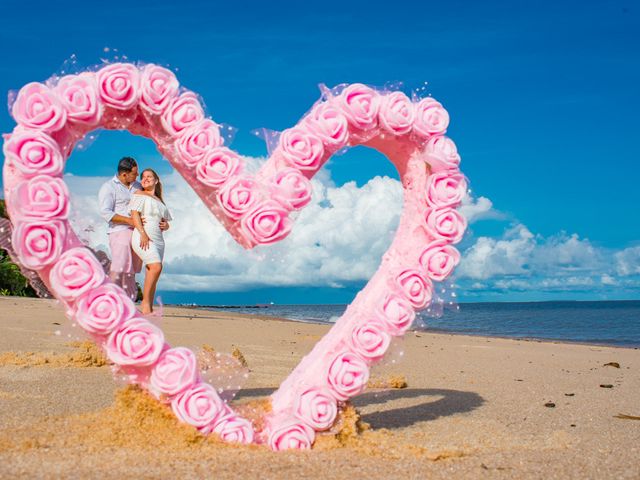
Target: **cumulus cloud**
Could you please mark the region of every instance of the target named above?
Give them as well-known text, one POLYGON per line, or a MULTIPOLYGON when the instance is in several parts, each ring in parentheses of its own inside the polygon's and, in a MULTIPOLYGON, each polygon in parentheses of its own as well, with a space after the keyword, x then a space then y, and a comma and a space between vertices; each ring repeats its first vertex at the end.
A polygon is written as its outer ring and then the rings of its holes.
POLYGON ((494 209, 491 200, 485 197, 481 196, 477 198, 474 198, 467 193, 463 199, 462 204, 459 208, 460 212, 465 216, 469 224, 475 223, 476 221, 484 219, 503 219, 507 218, 504 214, 494 209))
POLYGON ((485 279, 496 276, 505 275, 517 275, 526 273, 529 268, 528 260, 531 258, 536 246, 533 234, 523 225, 519 225, 506 232, 503 239, 497 239, 486 237, 479 237, 471 247, 467 249, 457 273, 460 278, 485 279))
MULTIPOLYGON (((163 177, 166 201, 175 219, 166 235, 165 272, 162 279, 163 290, 194 291, 234 291, 269 286, 305 286, 340 287, 348 283, 366 281, 377 269, 382 256, 394 237, 402 209, 402 188, 397 180, 386 177, 375 177, 359 188, 354 181, 336 187, 328 170, 324 169, 312 180, 313 200, 298 216, 292 234, 282 242, 248 251, 239 246, 217 221, 178 173, 174 172, 163 177)), ((496 209, 489 198, 466 195, 460 209, 471 225, 489 219, 510 222, 501 234, 493 236, 468 237, 456 275, 459 288, 474 295, 486 292, 535 292, 582 291, 616 287, 635 291, 640 288, 640 246, 613 251, 599 247, 576 234, 559 233, 548 237, 541 236, 496 209)), ((97 193, 100 185, 109 178, 66 175, 65 179, 72 193, 73 225, 87 244, 107 250, 106 225, 98 215, 97 193)), ((247 158, 249 171, 255 171, 263 159, 247 158)))
MULTIPOLYGON (((211 214, 179 174, 175 172, 164 177, 165 199, 175 220, 166 236, 165 274, 163 278, 163 288, 169 290, 205 290, 226 291, 263 286, 315 285, 322 286, 340 286, 344 282, 367 280, 376 270, 383 254, 391 242, 398 224, 402 206, 402 189, 398 181, 387 177, 376 177, 360 188, 353 181, 336 188, 327 174, 318 176, 312 181, 313 201, 299 214, 293 231, 287 239, 275 245, 258 247, 250 251, 245 250, 237 244, 211 214)), ((74 227, 89 245, 106 248, 106 224, 98 217, 97 191, 106 178, 78 177, 67 175, 66 180, 73 195, 74 227)), ((255 169, 256 159, 249 159, 255 169)))
POLYGON ((640 245, 639 246, 627 248, 615 254, 616 268, 617 275, 626 276, 640 274, 640 245))
POLYGON ((617 252, 593 245, 588 239, 582 239, 576 234, 569 235, 564 232, 548 237, 533 234, 527 227, 520 223, 508 229, 498 238, 484 236, 477 238, 471 246, 463 252, 461 263, 456 273, 460 285, 465 289, 482 292, 593 292, 614 287, 636 290, 640 287, 640 278, 633 277, 639 273, 640 248, 630 248, 617 252), (622 275, 631 276, 625 281, 619 281, 622 275))

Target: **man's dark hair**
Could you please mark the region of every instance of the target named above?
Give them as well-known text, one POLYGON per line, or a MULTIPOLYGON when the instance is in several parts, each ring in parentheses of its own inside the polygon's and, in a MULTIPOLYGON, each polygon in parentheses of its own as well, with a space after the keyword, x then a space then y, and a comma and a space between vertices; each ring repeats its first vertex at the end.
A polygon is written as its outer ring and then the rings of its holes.
POLYGON ((132 172, 133 168, 137 166, 137 163, 135 159, 131 157, 124 157, 119 161, 118 166, 118 174, 132 172))

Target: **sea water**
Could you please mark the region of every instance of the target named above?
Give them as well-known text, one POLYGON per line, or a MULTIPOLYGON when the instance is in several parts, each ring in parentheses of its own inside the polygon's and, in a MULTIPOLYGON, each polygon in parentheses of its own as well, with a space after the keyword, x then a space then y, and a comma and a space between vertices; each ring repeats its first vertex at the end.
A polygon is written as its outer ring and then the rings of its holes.
MULTIPOLYGON (((640 347, 640 301, 553 301, 547 302, 479 303, 462 303, 453 308, 446 308, 438 318, 426 313, 419 313, 415 325, 419 330, 448 333, 501 337, 552 340, 631 347, 640 347)), ((231 311, 239 313, 264 315, 284 318, 296 321, 319 323, 334 323, 346 309, 346 305, 268 305, 259 307, 234 307, 231 311)), ((208 307, 214 310, 218 308, 208 307)))

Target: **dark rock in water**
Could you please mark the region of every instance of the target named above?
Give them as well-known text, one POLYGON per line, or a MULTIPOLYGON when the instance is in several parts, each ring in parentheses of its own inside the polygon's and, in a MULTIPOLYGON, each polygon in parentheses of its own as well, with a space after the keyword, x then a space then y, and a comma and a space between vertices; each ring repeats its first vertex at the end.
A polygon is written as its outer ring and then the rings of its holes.
POLYGON ((600 384, 600 387, 603 388, 613 388, 613 385, 611 384, 600 384))
POLYGON ((620 368, 620 364, 617 362, 610 362, 603 365, 604 366, 610 366, 616 368, 620 368))
POLYGON ((552 402, 548 402, 544 404, 544 406, 549 408, 553 408, 557 405, 556 404, 552 402))

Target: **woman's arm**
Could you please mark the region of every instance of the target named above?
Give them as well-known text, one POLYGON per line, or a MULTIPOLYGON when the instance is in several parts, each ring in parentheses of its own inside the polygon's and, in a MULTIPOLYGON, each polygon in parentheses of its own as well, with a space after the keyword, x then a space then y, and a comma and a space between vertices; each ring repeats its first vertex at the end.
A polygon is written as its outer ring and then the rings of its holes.
POLYGON ((150 240, 145 230, 144 229, 141 217, 140 212, 132 209, 131 213, 134 226, 140 233, 140 247, 144 250, 148 250, 150 240))

